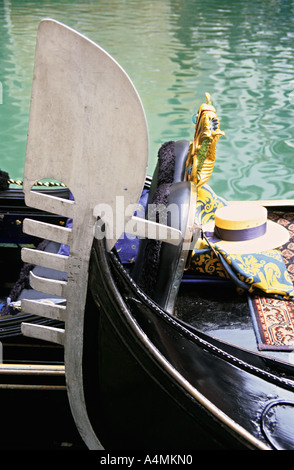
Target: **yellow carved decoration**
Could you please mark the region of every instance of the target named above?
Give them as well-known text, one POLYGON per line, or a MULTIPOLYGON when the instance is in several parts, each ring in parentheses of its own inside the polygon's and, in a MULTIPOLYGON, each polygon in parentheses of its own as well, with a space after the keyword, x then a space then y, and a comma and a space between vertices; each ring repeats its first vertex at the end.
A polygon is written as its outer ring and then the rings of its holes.
POLYGON ((186 167, 187 180, 196 183, 198 187, 200 187, 207 182, 211 175, 213 170, 216 154, 216 145, 221 135, 225 135, 225 133, 220 130, 220 123, 215 110, 211 103, 211 98, 209 93, 205 93, 206 99, 206 103, 202 104, 199 108, 197 120, 195 126, 194 140, 190 143, 186 167))

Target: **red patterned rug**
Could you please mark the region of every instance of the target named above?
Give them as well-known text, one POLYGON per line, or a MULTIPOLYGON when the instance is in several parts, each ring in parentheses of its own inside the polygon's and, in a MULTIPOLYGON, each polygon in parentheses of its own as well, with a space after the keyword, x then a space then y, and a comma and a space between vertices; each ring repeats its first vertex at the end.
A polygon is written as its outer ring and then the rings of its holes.
MULTIPOLYGON (((259 350, 288 351, 294 350, 294 301, 285 301, 272 298, 256 296, 249 299, 249 304, 251 309, 259 350)), ((282 247, 282 252, 283 258, 289 274, 294 284, 294 212, 288 213, 274 212, 270 214, 270 218, 275 221, 286 227, 290 234, 290 239, 288 243, 282 247)))

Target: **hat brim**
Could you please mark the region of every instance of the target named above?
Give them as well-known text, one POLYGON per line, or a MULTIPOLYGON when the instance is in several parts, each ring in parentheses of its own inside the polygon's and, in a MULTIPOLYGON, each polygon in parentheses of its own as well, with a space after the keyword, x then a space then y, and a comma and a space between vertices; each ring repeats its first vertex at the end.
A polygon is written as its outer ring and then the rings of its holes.
MULTIPOLYGON (((267 220, 267 229, 265 234, 255 239, 243 241, 233 241, 219 240, 216 236, 208 237, 209 241, 230 254, 245 254, 256 253, 269 250, 280 247, 289 241, 289 233, 287 229, 281 225, 270 220, 267 220)), ((202 226, 204 232, 214 233, 214 222, 202 226)))

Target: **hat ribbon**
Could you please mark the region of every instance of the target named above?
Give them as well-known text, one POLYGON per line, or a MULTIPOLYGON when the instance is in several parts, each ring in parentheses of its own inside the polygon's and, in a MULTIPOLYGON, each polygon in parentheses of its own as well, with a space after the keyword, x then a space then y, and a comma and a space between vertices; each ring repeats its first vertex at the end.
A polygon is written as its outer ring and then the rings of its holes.
POLYGON ((254 239, 260 237, 266 233, 267 221, 264 224, 254 227, 243 229, 231 230, 233 229, 226 229, 215 226, 214 231, 214 235, 219 238, 223 240, 230 241, 244 241, 254 239))

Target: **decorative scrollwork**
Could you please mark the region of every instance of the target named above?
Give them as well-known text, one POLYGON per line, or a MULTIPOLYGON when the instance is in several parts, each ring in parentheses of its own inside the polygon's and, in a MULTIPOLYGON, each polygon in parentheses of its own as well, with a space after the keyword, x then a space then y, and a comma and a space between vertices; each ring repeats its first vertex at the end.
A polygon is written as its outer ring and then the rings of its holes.
POLYGON ((216 145, 220 137, 226 134, 220 130, 220 122, 216 114, 216 110, 211 103, 211 98, 209 93, 205 93, 206 98, 206 102, 199 107, 195 128, 194 140, 190 143, 186 167, 187 180, 194 182, 200 187, 207 182, 211 175, 213 170, 216 154, 216 145))

